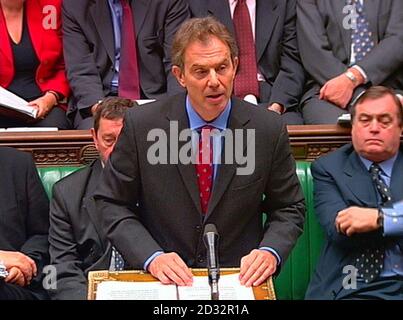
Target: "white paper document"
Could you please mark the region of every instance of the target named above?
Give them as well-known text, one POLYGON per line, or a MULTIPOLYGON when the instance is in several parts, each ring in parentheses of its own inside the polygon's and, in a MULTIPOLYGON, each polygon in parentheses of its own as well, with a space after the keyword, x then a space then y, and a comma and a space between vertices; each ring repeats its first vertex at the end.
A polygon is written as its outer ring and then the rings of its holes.
POLYGON ((96 300, 177 300, 177 291, 175 285, 164 285, 159 282, 136 282, 114 281, 105 281, 98 284, 97 289, 96 300))
POLYGON ((149 103, 156 101, 155 99, 139 99, 134 101, 139 105, 141 105, 149 103))
MULTIPOLYGON (((235 274, 221 275, 218 283, 219 291, 219 300, 255 300, 254 295, 252 287, 248 288, 240 284, 239 277, 239 273, 235 274)), ((211 294, 210 287, 208 281, 208 277, 204 276, 193 276, 193 285, 190 287, 178 287, 179 296, 181 300, 211 300, 211 294)))
MULTIPOLYGON (((170 285, 164 285, 159 282, 135 282, 113 281, 105 281, 98 284, 96 298, 98 300, 211 300, 211 294, 207 276, 193 276, 193 285, 189 287, 170 285)), ((220 300, 254 300, 253 289, 241 285, 239 281, 239 273, 228 275, 222 275, 219 280, 219 288, 220 300)))
POLYGON ((340 124, 350 124, 351 120, 351 115, 348 113, 344 114, 343 113, 340 117, 339 115, 337 122, 340 124))
POLYGON ((38 110, 36 108, 29 106, 27 101, 18 96, 4 88, 0 86, 0 106, 2 106, 12 110, 15 110, 22 113, 27 115, 33 118, 36 118, 38 110))
POLYGON ((56 127, 12 127, 10 128, 0 128, 0 132, 51 132, 58 131, 58 128, 56 127))

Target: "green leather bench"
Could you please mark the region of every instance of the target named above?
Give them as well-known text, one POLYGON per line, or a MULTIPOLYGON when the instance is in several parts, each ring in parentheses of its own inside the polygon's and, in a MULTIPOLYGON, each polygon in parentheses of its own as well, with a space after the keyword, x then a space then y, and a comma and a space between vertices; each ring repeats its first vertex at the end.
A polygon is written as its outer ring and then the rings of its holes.
POLYGON ((277 299, 298 300, 303 299, 311 276, 315 268, 324 240, 324 234, 320 225, 314 212, 313 193, 313 181, 310 169, 310 162, 301 161, 297 161, 297 172, 304 194, 306 202, 306 217, 303 234, 299 238, 297 243, 278 277, 274 281, 277 299))
MULTIPOLYGON (((297 243, 280 274, 274 281, 277 299, 299 300, 304 298, 305 292, 322 246, 323 242, 323 233, 314 213, 313 196, 313 186, 309 162, 297 161, 297 173, 301 183, 306 201, 306 219, 303 233, 297 243)), ((51 198, 53 184, 57 181, 78 169, 80 167, 69 167, 42 167, 38 168, 39 174, 49 198, 51 198)))

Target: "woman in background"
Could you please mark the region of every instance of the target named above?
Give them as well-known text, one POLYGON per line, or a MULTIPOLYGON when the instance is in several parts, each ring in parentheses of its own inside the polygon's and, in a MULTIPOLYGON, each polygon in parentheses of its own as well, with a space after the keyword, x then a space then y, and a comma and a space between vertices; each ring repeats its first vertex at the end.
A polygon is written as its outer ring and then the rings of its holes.
POLYGON ((61 6, 62 0, 0 0, 0 85, 10 91, 28 101, 30 105, 38 109, 37 122, 27 123, 21 120, 0 115, 0 127, 32 126, 49 127, 56 127, 67 130, 70 126, 65 114, 65 107, 61 102, 67 99, 70 91, 65 72, 63 54, 61 30, 61 6))

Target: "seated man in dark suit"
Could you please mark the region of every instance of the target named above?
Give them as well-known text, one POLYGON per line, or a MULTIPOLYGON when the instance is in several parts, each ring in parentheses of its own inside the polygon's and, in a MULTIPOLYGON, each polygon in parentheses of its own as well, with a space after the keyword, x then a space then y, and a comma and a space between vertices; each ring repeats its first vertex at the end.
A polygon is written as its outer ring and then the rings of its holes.
POLYGON ((249 104, 232 96, 233 83, 238 63, 238 54, 235 40, 225 26, 212 17, 192 18, 182 24, 174 38, 172 54, 173 72, 181 85, 186 88, 187 92, 127 111, 124 124, 115 149, 103 172, 95 197, 107 236, 132 268, 143 268, 165 284, 191 285, 193 278, 189 267, 206 267, 207 251, 203 241, 203 231, 207 224, 214 224, 220 235, 219 256, 222 267, 240 267, 240 283, 248 286, 259 285, 281 268, 302 231, 305 205, 289 144, 287 131, 278 114, 249 104), (224 144, 219 133, 236 134, 235 141, 228 137, 224 144), (248 155, 246 161, 239 161, 239 152, 248 155), (269 217, 263 225, 263 212, 269 217))
POLYGON ((68 115, 74 122, 74 127, 78 129, 90 129, 93 125, 92 115, 99 101, 108 96, 117 96, 133 99, 159 99, 167 95, 181 91, 171 72, 171 63, 170 52, 173 36, 179 25, 189 17, 188 7, 184 0, 147 0, 143 1, 125 0, 63 0, 63 36, 64 54, 68 79, 71 86, 73 95, 69 103, 68 115))
POLYGON ((306 124, 329 124, 337 122, 338 117, 349 112, 348 108, 365 88, 381 85, 393 88, 398 93, 403 94, 403 18, 403 0, 373 0, 369 1, 359 0, 297 0, 297 35, 302 62, 310 77, 307 83, 306 91, 301 101, 301 109, 306 124))
POLYGON ((99 217, 92 196, 97 185, 100 174, 113 149, 123 124, 123 117, 126 109, 133 106, 132 100, 115 97, 105 98, 96 111, 94 117, 94 126, 91 130, 95 145, 101 157, 85 168, 72 174, 55 184, 53 191, 53 198, 51 202, 50 217, 50 228, 49 235, 51 264, 57 268, 57 287, 48 291, 52 299, 87 299, 87 275, 88 271, 115 268, 111 263, 112 247, 106 239, 99 221, 99 217))
POLYGON ((47 295, 42 285, 42 273, 44 266, 48 264, 49 259, 48 250, 49 207, 48 200, 31 155, 11 148, 0 148, 0 174, 1 178, 0 189, 0 262, 8 274, 4 279, 0 278, 0 300, 14 300, 18 299, 27 300, 46 299, 47 295))
POLYGON ((305 81, 305 73, 300 59, 296 35, 296 0, 249 0, 245 1, 233 0, 187 0, 189 5, 192 16, 199 17, 210 15, 214 16, 232 32, 237 41, 239 49, 239 64, 234 87, 235 95, 242 99, 247 95, 246 99, 270 110, 283 114, 283 119, 286 124, 303 124, 302 116, 297 109, 302 95, 305 81), (254 96, 255 101, 250 99, 251 95, 254 96))
POLYGON ((319 159, 312 164, 312 173, 314 178, 315 210, 325 231, 326 241, 316 269, 306 295, 306 299, 403 299, 403 206, 400 202, 403 198, 403 146, 400 141, 403 125, 403 112, 401 103, 393 91, 384 87, 372 87, 361 96, 352 110, 352 144, 347 145, 334 152, 319 159))

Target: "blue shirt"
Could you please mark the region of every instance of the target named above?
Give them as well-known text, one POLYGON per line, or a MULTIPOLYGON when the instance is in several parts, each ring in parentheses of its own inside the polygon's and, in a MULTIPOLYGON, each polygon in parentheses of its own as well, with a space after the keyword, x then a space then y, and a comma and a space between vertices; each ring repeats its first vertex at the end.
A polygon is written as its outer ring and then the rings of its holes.
MULTIPOLYGON (((192 134, 192 146, 195 147, 198 142, 199 132, 201 128, 207 125, 219 130, 222 132, 226 130, 228 126, 228 122, 232 106, 230 100, 220 115, 215 119, 213 121, 207 122, 203 119, 199 115, 192 106, 188 96, 187 95, 186 102, 186 110, 188 117, 190 130, 198 134, 192 134)), ((223 134, 219 135, 212 135, 213 143, 213 171, 214 169, 213 178, 215 182, 216 176, 221 157, 222 146, 222 142, 223 134)), ((162 251, 157 251, 152 255, 148 258, 144 264, 144 270, 147 270, 148 266, 152 262, 154 258, 163 253, 162 251)), ((262 247, 258 249, 269 251, 274 254, 277 259, 277 265, 281 264, 281 259, 279 255, 273 248, 267 247, 262 247)))
POLYGON ((115 56, 114 65, 114 74, 111 83, 111 91, 117 94, 118 90, 118 82, 120 66, 120 62, 121 40, 121 31, 123 11, 120 0, 108 0, 108 2, 110 9, 113 27, 114 41, 114 58, 115 56))
MULTIPOLYGON (((383 232, 384 236, 403 236, 403 203, 397 203, 391 208, 382 208, 384 215, 384 230, 383 232)), ((394 244, 386 246, 385 251, 384 266, 380 277, 387 277, 399 275, 403 275, 403 254, 398 244, 394 244)), ((382 170, 380 172, 381 177, 388 186, 390 186, 393 167, 398 155, 397 153, 395 156, 378 164, 382 170)), ((360 156, 360 158, 364 165, 368 170, 373 162, 366 159, 360 156)), ((377 192, 378 198, 378 202, 380 202, 380 197, 377 192)))

